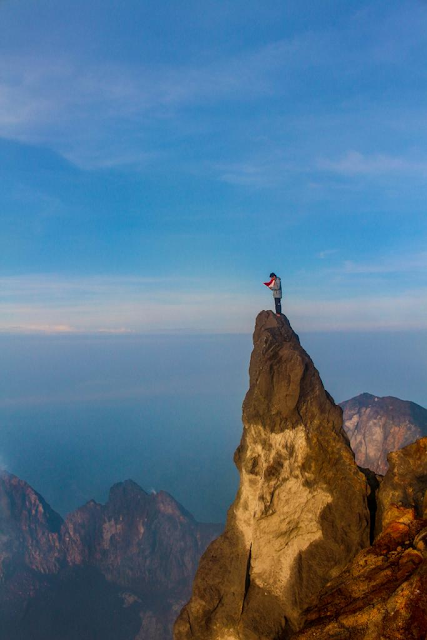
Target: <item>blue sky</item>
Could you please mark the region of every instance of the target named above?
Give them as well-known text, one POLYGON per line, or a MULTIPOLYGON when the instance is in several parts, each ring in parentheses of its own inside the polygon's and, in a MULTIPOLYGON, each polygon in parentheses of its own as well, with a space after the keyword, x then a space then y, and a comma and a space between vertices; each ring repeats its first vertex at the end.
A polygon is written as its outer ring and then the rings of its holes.
POLYGON ((299 330, 427 329, 426 179, 427 175, 427 2, 415 1, 336 1, 154 2, 99 0, 1 0, 0 15, 0 331, 49 332, 250 332, 256 311, 271 305, 270 293, 261 285, 272 269, 282 276, 285 294, 284 308, 299 330))

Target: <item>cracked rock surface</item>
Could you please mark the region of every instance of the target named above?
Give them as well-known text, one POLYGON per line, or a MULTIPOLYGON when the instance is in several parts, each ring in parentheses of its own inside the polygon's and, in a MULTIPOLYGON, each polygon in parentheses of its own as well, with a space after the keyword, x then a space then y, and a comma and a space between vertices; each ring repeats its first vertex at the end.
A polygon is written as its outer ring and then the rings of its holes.
POLYGON ((243 405, 243 436, 235 455, 235 461, 240 473, 240 485, 235 501, 230 508, 225 533, 212 543, 202 558, 193 586, 192 598, 182 611, 175 625, 175 640, 194 638, 210 640, 268 640, 278 636, 289 637, 303 624, 302 612, 328 581, 339 575, 356 553, 369 544, 369 515, 366 500, 367 486, 365 477, 358 469, 342 426, 342 412, 325 390, 311 359, 301 346, 286 317, 263 311, 257 317, 250 368, 250 387, 243 405))
POLYGON ((328 640, 332 638, 346 640, 425 640, 427 633, 427 519, 416 518, 414 510, 401 508, 394 511, 394 519, 375 541, 372 547, 361 552, 340 576, 329 583, 320 597, 315 607, 308 611, 306 627, 293 640, 328 640))
POLYGON ((377 501, 378 503, 375 529, 377 534, 394 518, 394 505, 413 508, 417 516, 427 518, 427 436, 397 451, 391 452, 388 456, 389 469, 381 483, 377 501))
POLYGON ((377 495, 378 506, 376 522, 377 537, 371 547, 359 553, 340 576, 330 582, 321 593, 317 603, 306 612, 306 625, 301 633, 295 636, 295 640, 328 640, 332 638, 347 640, 426 640, 427 634, 427 438, 423 438, 401 450, 388 454, 389 469, 380 486, 377 495))

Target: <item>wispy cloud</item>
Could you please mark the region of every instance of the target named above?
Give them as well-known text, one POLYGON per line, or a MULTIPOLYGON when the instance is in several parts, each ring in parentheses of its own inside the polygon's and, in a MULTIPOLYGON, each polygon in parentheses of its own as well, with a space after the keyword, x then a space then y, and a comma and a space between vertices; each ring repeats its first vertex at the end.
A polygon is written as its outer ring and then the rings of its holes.
POLYGON ((151 63, 150 65, 126 66, 115 63, 100 64, 74 58, 47 58, 31 56, 3 56, 0 65, 0 77, 3 89, 0 113, 0 124, 5 125, 48 118, 51 111, 66 107, 75 107, 77 116, 79 107, 95 103, 104 105, 103 113, 113 116, 119 106, 121 116, 163 106, 201 103, 207 100, 216 102, 225 98, 243 100, 262 94, 282 91, 281 87, 275 86, 275 72, 284 69, 296 71, 325 64, 334 60, 327 34, 308 32, 286 39, 280 40, 225 56, 216 51, 214 56, 200 64, 151 63), (20 99, 13 110, 12 99, 20 99), (48 113, 43 113, 48 105, 48 113))
POLYGON ((73 333, 82 332, 115 333, 136 332, 177 332, 185 330, 201 333, 240 330, 243 326, 250 331, 254 310, 253 304, 242 291, 236 295, 234 286, 228 282, 216 283, 203 279, 168 276, 161 278, 92 276, 76 278, 48 275, 30 276, 0 278, 0 332, 15 332, 73 333), (248 323, 242 325, 242 316, 248 318, 248 323), (165 297, 165 285, 168 293, 165 297))
POLYGON ((397 174, 407 173, 419 175, 423 177, 427 175, 427 160, 423 161, 414 160, 407 157, 401 157, 382 154, 365 154, 352 150, 336 160, 320 159, 317 162, 317 168, 320 170, 349 175, 355 175, 359 174, 364 175, 397 174))
POLYGON ((352 299, 347 298, 330 300, 320 298, 309 300, 295 300, 289 302, 289 313, 293 319, 293 324, 299 326, 300 330, 315 331, 320 331, 411 330, 427 330, 426 318, 427 314, 427 287, 423 291, 392 296, 356 296, 352 299))
POLYGON ((248 186, 259 188, 266 188, 278 185, 288 180, 288 174, 297 172, 302 170, 296 164, 285 160, 282 154, 276 150, 272 150, 270 154, 264 154, 264 158, 259 157, 247 160, 243 162, 227 163, 218 164, 213 167, 218 175, 218 179, 224 182, 235 185, 248 186))
MULTIPOLYGON (((121 335, 132 333, 222 333, 226 332, 249 333, 253 328, 253 319, 260 309, 271 306, 272 301, 262 289, 242 282, 238 292, 230 281, 213 281, 179 278, 173 279, 100 277, 76 278, 71 280, 58 276, 21 278, 15 279, 3 278, 0 284, 5 294, 0 299, 0 332, 68 334, 81 333, 107 333, 121 335), (164 283, 168 281, 168 296, 164 295, 164 283)), ((395 261, 385 260, 370 264, 356 264, 347 262, 340 268, 327 268, 295 278, 286 288, 283 307, 296 321, 296 326, 306 330, 405 328, 427 328, 426 284, 408 289, 395 287, 393 296, 380 286, 372 287, 369 295, 361 293, 367 286, 355 286, 353 280, 356 275, 372 279, 374 274, 384 277, 401 269, 422 269, 427 258, 427 254, 419 254, 409 265, 401 258, 395 261)))
POLYGON ((392 274, 417 273, 419 272, 427 274, 427 252, 420 252, 412 255, 397 255, 392 257, 382 258, 375 262, 365 262, 345 261, 342 268, 342 272, 349 274, 392 274))
POLYGON ((327 249, 322 251, 317 254, 317 257, 323 260, 324 259, 339 252, 339 250, 337 249, 327 249))
MULTIPOLYGON (((188 127, 182 120, 182 113, 193 108, 238 102, 246 105, 254 100, 290 95, 300 83, 299 74, 307 70, 336 63, 335 46, 329 32, 308 32, 225 55, 219 52, 203 57, 204 62, 126 65, 112 62, 101 64, 89 60, 68 57, 48 58, 38 55, 3 55, 0 64, 0 135, 23 141, 48 144, 81 166, 110 166, 114 164, 132 164, 143 165, 156 159, 160 150, 147 148, 146 131, 170 123, 175 135, 178 127, 188 127)), ((224 171, 224 179, 234 181, 237 175, 234 171, 224 171)), ((205 131, 210 122, 206 119, 200 130, 205 131)))
POLYGON ((133 67, 110 63, 101 65, 67 58, 53 60, 34 56, 3 56, 0 65, 0 135, 24 137, 55 135, 56 122, 53 118, 60 114, 63 127, 72 120, 75 130, 88 120, 94 124, 106 118, 112 126, 121 118, 133 118, 138 115, 161 119, 169 117, 172 110, 184 106, 230 100, 247 100, 266 93, 277 92, 274 81, 274 72, 285 67, 294 69, 319 63, 319 57, 311 58, 312 47, 319 47, 318 37, 310 34, 302 37, 275 42, 256 49, 226 57, 217 57, 213 60, 197 66, 165 64, 153 64, 133 67), (49 124, 49 131, 43 128, 49 124))

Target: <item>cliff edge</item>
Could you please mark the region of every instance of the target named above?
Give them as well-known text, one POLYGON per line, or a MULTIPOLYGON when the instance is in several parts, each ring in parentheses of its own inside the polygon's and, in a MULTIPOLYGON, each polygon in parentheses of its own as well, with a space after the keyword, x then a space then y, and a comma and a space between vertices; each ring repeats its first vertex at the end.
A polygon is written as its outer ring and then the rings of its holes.
POLYGON ((250 386, 243 405, 243 436, 235 455, 235 461, 240 473, 240 486, 235 500, 229 511, 225 533, 211 544, 203 556, 194 582, 192 598, 184 608, 175 624, 175 640, 199 639, 208 640, 238 640, 272 639, 280 633, 284 638, 291 635, 303 625, 303 612, 329 580, 337 576, 356 553, 369 544, 369 515, 366 501, 367 489, 365 477, 358 469, 342 426, 342 412, 325 390, 314 364, 301 346, 286 317, 264 310, 257 316, 250 367, 250 386))

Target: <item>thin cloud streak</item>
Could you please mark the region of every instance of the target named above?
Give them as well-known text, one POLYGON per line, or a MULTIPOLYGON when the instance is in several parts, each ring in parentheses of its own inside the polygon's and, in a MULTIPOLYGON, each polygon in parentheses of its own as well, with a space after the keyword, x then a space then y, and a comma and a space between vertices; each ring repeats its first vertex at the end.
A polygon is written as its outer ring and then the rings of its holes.
MULTIPOLYGON (((81 278, 79 285, 75 280, 68 296, 64 292, 65 280, 50 278, 47 289, 39 279, 38 295, 28 296, 28 284, 21 276, 20 281, 21 289, 15 285, 15 301, 10 294, 0 301, 0 331, 15 333, 110 333, 118 335, 132 333, 229 333, 250 333, 253 328, 253 319, 260 309, 271 306, 271 301, 262 290, 248 288, 237 292, 229 282, 210 284, 205 280, 188 282, 176 280, 176 287, 171 287, 167 296, 152 285, 152 279, 112 278, 110 288, 107 277, 101 278, 101 286, 97 286, 94 278, 81 278), (134 285, 145 281, 151 285, 148 290, 134 285)), ((283 302, 284 312, 290 314, 302 330, 399 329, 409 328, 414 329, 427 328, 426 288, 418 287, 415 291, 398 291, 394 297, 373 291, 371 296, 362 295, 342 281, 338 288, 331 280, 332 270, 325 269, 320 279, 325 284, 317 286, 318 280, 306 274, 305 278, 289 287, 283 302), (329 272, 330 278, 323 277, 329 272)), ((340 275, 351 277, 355 274, 373 273, 374 265, 355 268, 346 266, 341 270, 340 275)), ((393 273, 393 265, 376 266, 378 274, 393 273)))
POLYGON ((322 251, 317 254, 317 257, 323 260, 324 259, 328 258, 330 256, 335 254, 339 252, 339 250, 337 249, 328 249, 322 251))
POLYGON ((339 271, 346 274, 394 274, 419 273, 423 274, 427 272, 427 252, 422 252, 412 255, 397 256, 370 263, 349 261, 345 261, 343 267, 339 271))
POLYGON ((357 151, 351 150, 337 160, 321 159, 317 160, 317 169, 347 175, 364 175, 399 174, 406 173, 414 174, 424 177, 427 175, 427 161, 417 161, 407 157, 378 154, 363 154, 357 151))
POLYGON ((362 296, 352 299, 330 300, 321 299, 308 301, 297 300, 289 302, 289 313, 301 331, 344 331, 427 330, 427 288, 415 296, 413 293, 392 297, 362 296))

